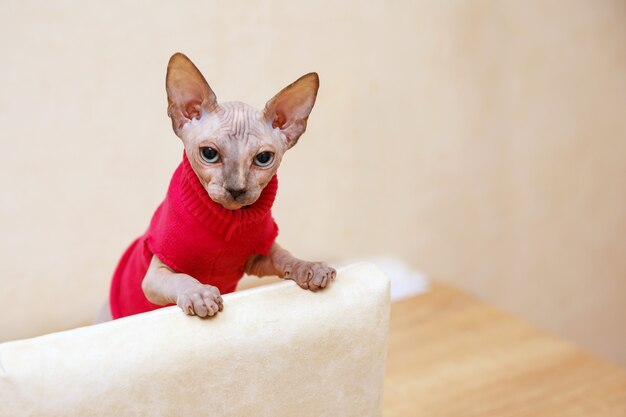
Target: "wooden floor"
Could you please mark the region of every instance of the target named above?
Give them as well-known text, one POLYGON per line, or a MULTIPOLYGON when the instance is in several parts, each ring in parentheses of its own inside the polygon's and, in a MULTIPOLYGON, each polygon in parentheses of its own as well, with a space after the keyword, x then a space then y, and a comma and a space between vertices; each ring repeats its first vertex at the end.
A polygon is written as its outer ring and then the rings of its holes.
POLYGON ((572 344, 550 336, 525 323, 456 290, 436 284, 430 293, 392 304, 383 417, 412 416, 496 416, 501 417, 540 416, 615 416, 626 417, 626 370, 586 353, 572 344))

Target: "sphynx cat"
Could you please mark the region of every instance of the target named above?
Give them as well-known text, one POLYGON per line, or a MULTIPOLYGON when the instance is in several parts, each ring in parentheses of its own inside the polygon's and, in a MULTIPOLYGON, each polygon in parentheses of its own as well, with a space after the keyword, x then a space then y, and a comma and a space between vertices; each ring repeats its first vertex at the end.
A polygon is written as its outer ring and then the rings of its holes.
MULTIPOLYGON (((174 132, 183 142, 186 157, 201 186, 211 200, 228 210, 244 210, 255 203, 276 173, 285 152, 296 144, 306 128, 308 118, 315 102, 319 85, 318 74, 312 73, 306 74, 282 90, 270 100, 262 111, 240 102, 218 103, 215 94, 198 69, 184 54, 176 53, 171 57, 167 68, 166 85, 168 104, 168 115, 171 119, 174 132)), ((225 308, 220 290, 209 282, 201 282, 194 277, 177 270, 152 254, 140 287, 146 299, 157 307, 175 303, 187 314, 202 317, 214 316, 225 308)), ((252 254, 246 259, 242 269, 245 273, 261 277, 273 275, 295 281, 301 288, 316 291, 325 288, 335 277, 336 271, 323 262, 309 262, 294 257, 274 241, 266 254, 252 254)), ((111 310, 107 301, 97 318, 97 322, 111 320, 111 310)))

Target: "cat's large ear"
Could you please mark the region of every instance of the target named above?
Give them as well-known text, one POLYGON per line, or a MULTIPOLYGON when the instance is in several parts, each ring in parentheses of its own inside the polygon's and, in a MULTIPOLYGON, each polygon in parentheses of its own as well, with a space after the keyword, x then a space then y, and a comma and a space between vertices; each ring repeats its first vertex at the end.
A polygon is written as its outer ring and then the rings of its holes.
POLYGON ((176 53, 170 58, 167 69, 166 82, 166 87, 168 102, 168 116, 171 118, 174 131, 178 134, 181 128, 188 122, 193 119, 199 119, 204 114, 218 110, 216 96, 211 89, 203 76, 190 59, 181 53, 176 53))
POLYGON ((271 99, 266 105, 264 111, 264 117, 270 123, 273 128, 279 128, 286 138, 287 146, 289 149, 296 144, 299 138, 305 132, 308 117, 315 103, 316 98, 319 85, 319 78, 317 73, 310 73, 303 76, 282 90, 271 99))

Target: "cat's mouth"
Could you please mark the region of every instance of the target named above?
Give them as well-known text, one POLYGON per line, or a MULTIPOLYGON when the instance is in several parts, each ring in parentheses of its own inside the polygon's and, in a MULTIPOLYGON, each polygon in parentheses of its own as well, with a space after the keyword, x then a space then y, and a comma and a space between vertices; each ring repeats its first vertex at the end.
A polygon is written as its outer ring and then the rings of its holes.
POLYGON ((258 197, 247 193, 239 195, 234 197, 225 191, 221 195, 213 197, 209 192, 209 197, 215 202, 225 208, 229 210, 237 210, 255 203, 258 197))

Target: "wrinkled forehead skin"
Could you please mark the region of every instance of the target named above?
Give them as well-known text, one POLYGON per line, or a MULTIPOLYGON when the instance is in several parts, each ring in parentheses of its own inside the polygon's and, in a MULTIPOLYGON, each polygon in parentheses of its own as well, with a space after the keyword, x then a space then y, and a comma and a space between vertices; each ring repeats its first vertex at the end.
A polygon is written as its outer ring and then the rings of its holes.
POLYGON ((262 112, 247 104, 240 102, 228 102, 219 104, 217 112, 204 112, 199 119, 192 119, 181 128, 181 135, 186 146, 199 146, 208 139, 220 140, 225 139, 243 142, 256 139, 264 140, 273 142, 282 152, 286 151, 284 136, 278 128, 272 128, 265 118, 262 112))

